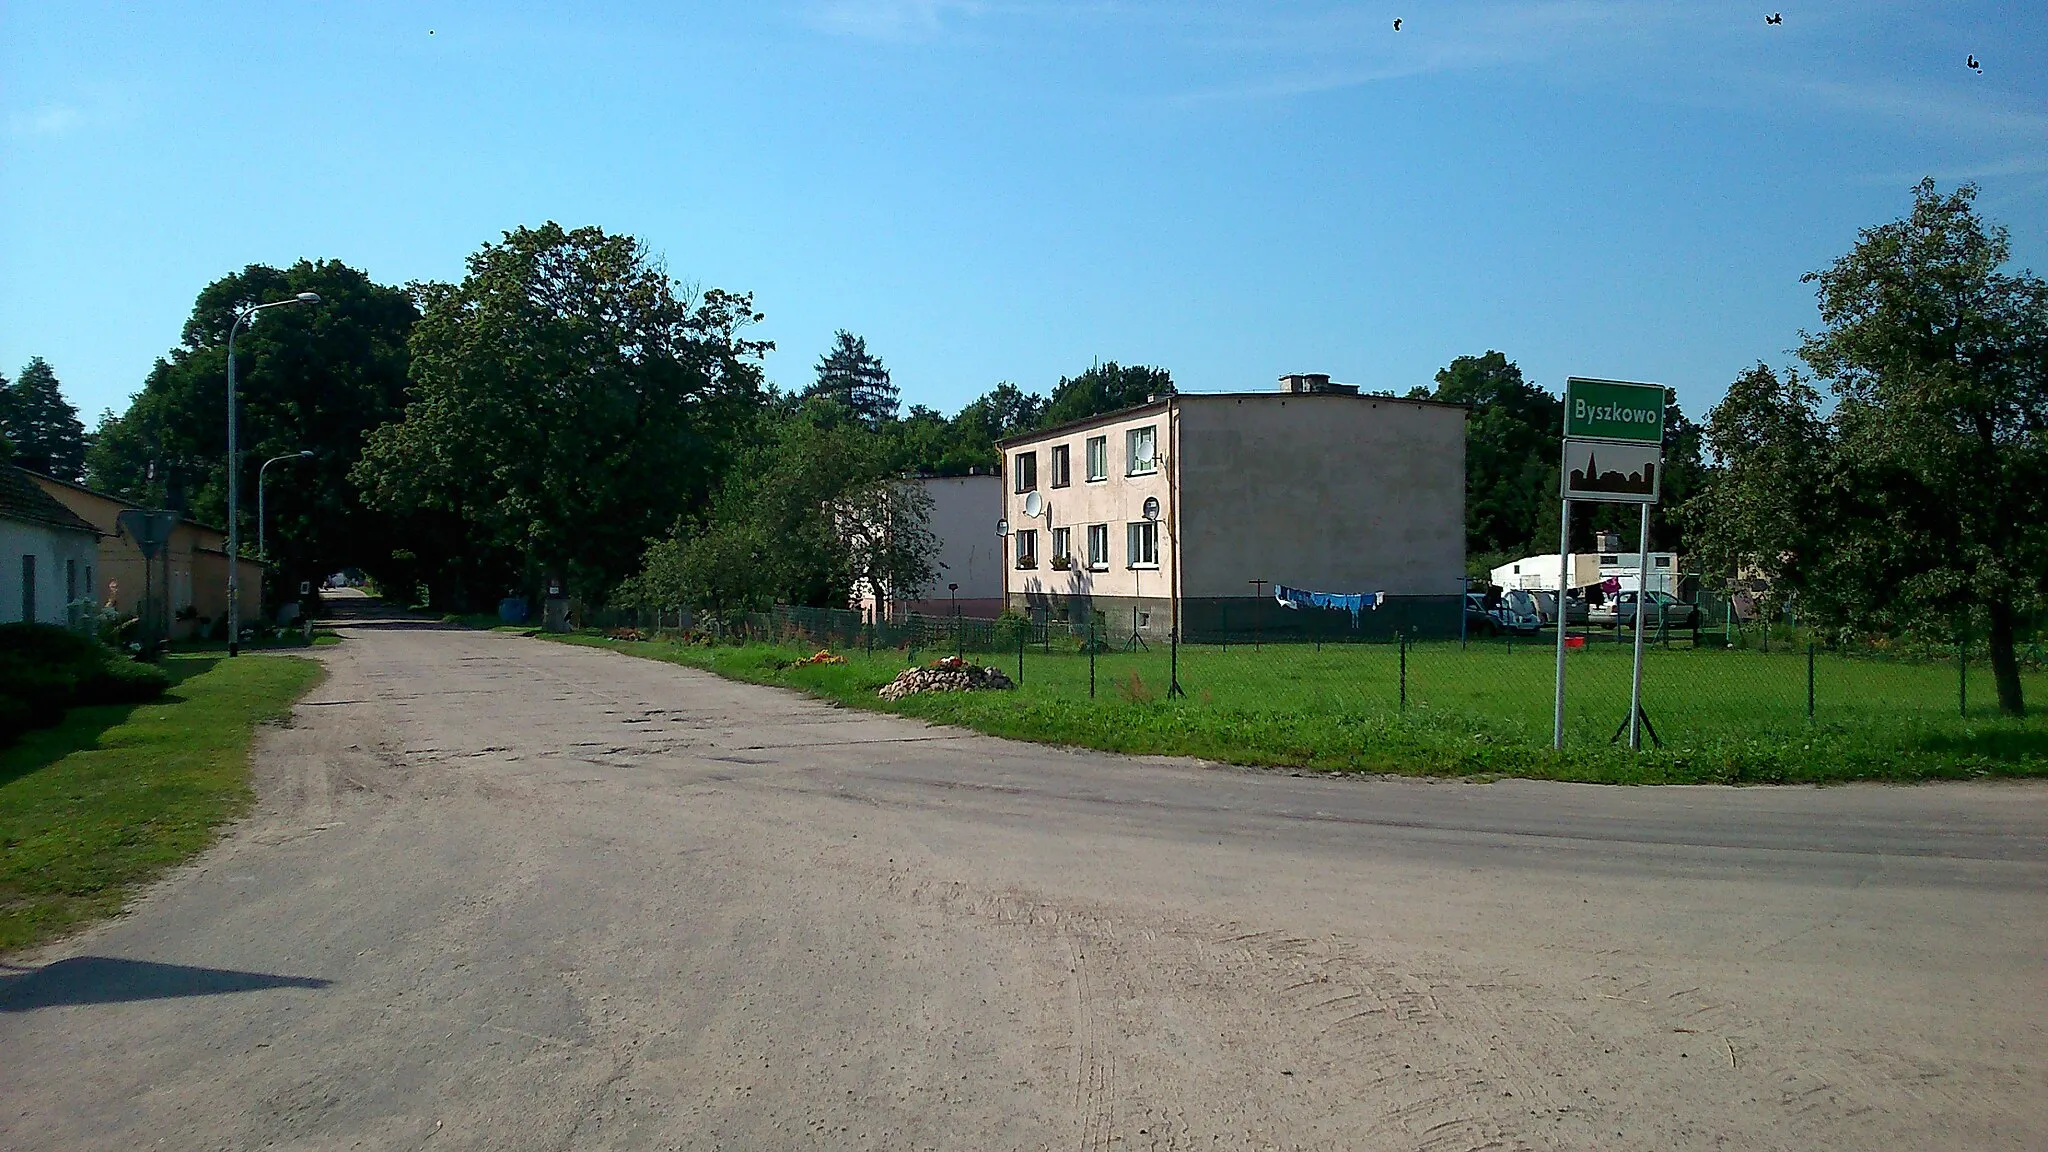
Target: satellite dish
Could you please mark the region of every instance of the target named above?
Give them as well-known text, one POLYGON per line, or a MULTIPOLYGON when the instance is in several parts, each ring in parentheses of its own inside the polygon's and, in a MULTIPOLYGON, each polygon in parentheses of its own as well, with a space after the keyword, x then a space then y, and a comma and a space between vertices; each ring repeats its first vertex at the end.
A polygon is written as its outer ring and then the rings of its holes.
POLYGON ((1157 521, 1160 517, 1160 502, 1156 496, 1146 497, 1142 507, 1144 518, 1149 521, 1157 521))
POLYGON ((1037 518, 1043 515, 1045 502, 1041 492, 1033 491, 1026 495, 1023 505, 1024 512, 1028 517, 1037 518))

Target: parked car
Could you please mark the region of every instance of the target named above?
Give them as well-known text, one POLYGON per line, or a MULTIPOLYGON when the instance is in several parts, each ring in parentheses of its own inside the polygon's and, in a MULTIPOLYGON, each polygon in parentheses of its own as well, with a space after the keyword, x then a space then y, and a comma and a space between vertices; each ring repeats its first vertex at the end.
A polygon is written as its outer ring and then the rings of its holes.
MULTIPOLYGON (((1654 591, 1650 593, 1650 609, 1645 621, 1646 629, 1690 630, 1698 615, 1697 607, 1679 600, 1666 592, 1654 591)), ((1622 591, 1608 598, 1605 604, 1592 607, 1588 614, 1588 624, 1597 627, 1633 628, 1638 592, 1622 591)))
MULTIPOLYGON (((1529 592, 1536 602, 1537 610, 1545 626, 1554 626, 1557 621, 1557 593, 1548 589, 1529 592)), ((1583 597, 1575 593, 1568 593, 1566 599, 1566 612, 1570 624, 1584 624, 1588 617, 1588 607, 1583 597)))
POLYGON ((1541 631, 1543 624, 1542 618, 1530 593, 1520 590, 1512 590, 1503 594, 1494 607, 1488 609, 1486 596, 1481 593, 1467 593, 1466 598, 1466 632, 1468 636, 1521 635, 1534 635, 1541 631))

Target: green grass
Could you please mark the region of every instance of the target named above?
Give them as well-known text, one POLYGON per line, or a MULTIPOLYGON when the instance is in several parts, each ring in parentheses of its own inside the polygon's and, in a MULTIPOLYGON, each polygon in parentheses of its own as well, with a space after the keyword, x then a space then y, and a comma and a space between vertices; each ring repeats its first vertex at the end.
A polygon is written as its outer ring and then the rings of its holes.
POLYGON ((180 653, 167 657, 162 665, 175 679, 171 690, 155 704, 73 708, 56 727, 35 731, 0 754, 0 952, 44 940, 88 920, 114 913, 137 886, 206 847, 219 824, 245 811, 250 801, 249 751, 256 725, 287 715, 290 704, 318 680, 322 670, 311 660, 281 655, 244 656, 231 661, 213 655, 180 653))
MULTIPOLYGON (((1104 654, 1096 660, 1096 696, 1090 699, 1086 656, 1029 650, 1017 692, 927 695, 889 704, 873 694, 905 665, 904 652, 846 652, 847 666, 778 667, 804 651, 760 645, 720 648, 611 640, 587 634, 558 639, 699 667, 741 680, 797 688, 841 703, 960 725, 999 736, 1131 753, 1187 755, 1240 764, 1431 775, 1495 775, 1613 783, 1767 783, 2048 775, 2048 717, 1998 718, 1988 671, 1970 671, 1968 717, 1958 714, 1956 666, 1821 655, 1816 662, 1815 717, 1806 717, 1806 654, 1656 648, 1646 654, 1644 704, 1665 745, 1636 755, 1609 741, 1627 711, 1631 660, 1627 646, 1601 646, 1568 656, 1566 749, 1551 750, 1554 650, 1539 644, 1419 644, 1407 653, 1407 703, 1401 703, 1400 653, 1392 645, 1182 647, 1179 675, 1188 697, 1166 700, 1170 661, 1164 651, 1104 654)), ((2028 673, 2025 687, 2035 708, 2048 707, 2048 675, 2028 673)), ((1016 676, 1017 653, 977 657, 1016 676)))

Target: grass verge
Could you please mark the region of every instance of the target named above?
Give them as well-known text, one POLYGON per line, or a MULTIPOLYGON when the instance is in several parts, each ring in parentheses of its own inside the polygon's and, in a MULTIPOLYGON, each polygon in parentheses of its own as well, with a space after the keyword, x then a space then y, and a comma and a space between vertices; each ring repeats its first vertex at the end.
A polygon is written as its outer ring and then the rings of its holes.
MULTIPOLYGON (((902 652, 846 653, 848 664, 788 667, 789 660, 809 653, 777 646, 710 647, 579 635, 548 638, 701 668, 738 680, 796 689, 846 705, 954 724, 997 736, 1129 753, 1191 756, 1243 765, 1438 776, 1506 776, 1600 783, 1814 783, 2048 776, 2048 717, 2012 721, 1986 714, 1956 715, 1952 668, 1847 661, 1824 667, 1815 719, 1805 717, 1805 656, 1706 651, 1659 653, 1646 671, 1646 708, 1663 730, 1666 746, 1636 754, 1608 742, 1618 717, 1627 711, 1627 652, 1574 654, 1565 751, 1551 750, 1551 655, 1540 648, 1494 649, 1418 646, 1408 653, 1406 706, 1398 702, 1396 650, 1384 645, 1310 652, 1302 647, 1182 651, 1182 675, 1192 697, 1165 699, 1165 654, 1104 656, 1098 663, 1096 696, 1087 695, 1086 658, 1028 655, 1022 687, 1014 692, 922 695, 891 703, 873 693, 905 666, 902 652)), ((1016 656, 980 658, 1015 674, 1016 656)))
POLYGON ((252 797, 248 780, 249 752, 256 726, 286 715, 291 704, 321 677, 319 665, 307 659, 280 655, 245 656, 231 661, 209 654, 173 653, 161 663, 175 683, 158 703, 72 708, 58 726, 29 733, 19 744, 0 752, 0 953, 45 940, 87 920, 112 914, 136 887, 207 846, 219 824, 245 811, 252 797))

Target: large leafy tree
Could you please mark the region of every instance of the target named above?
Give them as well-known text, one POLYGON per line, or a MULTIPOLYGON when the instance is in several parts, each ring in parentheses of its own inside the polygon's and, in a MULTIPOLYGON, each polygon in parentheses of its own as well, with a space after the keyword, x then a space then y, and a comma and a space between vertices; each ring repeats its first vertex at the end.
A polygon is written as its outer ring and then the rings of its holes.
POLYGON ((825 397, 836 401, 872 428, 895 418, 898 410, 899 393, 881 359, 868 351, 864 338, 839 329, 832 348, 822 355, 816 367, 816 380, 804 394, 808 397, 825 397))
POLYGON ((1063 377, 1055 386, 1042 416, 1043 426, 1053 426, 1084 419, 1144 403, 1156 396, 1171 395, 1176 389, 1169 372, 1165 369, 1139 365, 1124 366, 1110 362, 1095 365, 1073 377, 1063 377))
POLYGON ((13 444, 16 465, 69 481, 77 482, 84 477, 87 436, 75 408, 64 399, 56 373, 42 357, 34 357, 13 383, 0 388, 0 432, 13 444))
POLYGON ((2025 709, 2015 649, 2019 633, 2048 603, 2048 285, 2028 272, 2009 272, 2007 232, 1977 216, 1970 185, 1944 196, 1930 179, 1917 187, 1909 217, 1863 231, 1853 250, 1807 280, 1816 284, 1823 329, 1806 337, 1800 354, 1833 391, 1834 409, 1823 415, 1819 396, 1796 383, 1775 386, 1765 372, 1747 373, 1709 421, 1708 440, 1726 469, 1708 488, 1703 518, 1722 565, 1747 564, 1799 601, 1803 617, 1847 629, 1890 634, 1983 627, 2002 712, 2021 716, 2025 709))
POLYGON ((931 584, 936 543, 929 529, 930 502, 920 486, 904 483, 896 445, 827 398, 812 398, 788 410, 763 412, 705 516, 649 546, 640 569, 625 591, 644 607, 688 605, 721 613, 760 608, 774 602, 844 608, 858 583, 902 593, 931 584))
POLYGON ((1489 351, 1481 356, 1459 356, 1435 375, 1436 386, 1428 398, 1469 407, 1466 435, 1466 532, 1468 553, 1490 556, 1522 555, 1533 550, 1558 521, 1562 402, 1558 397, 1525 380, 1519 367, 1498 351, 1489 351))
POLYGON ((145 505, 180 507, 205 522, 225 523, 226 339, 238 310, 312 290, 321 296, 320 304, 266 310, 235 339, 240 412, 242 540, 253 555, 256 531, 258 469, 272 457, 310 450, 314 457, 278 465, 268 472, 265 537, 274 575, 287 589, 345 566, 360 565, 375 572, 391 550, 388 521, 366 509, 346 478, 370 430, 399 415, 406 394, 407 338, 418 314, 405 288, 375 284, 363 272, 335 260, 300 261, 285 270, 257 264, 214 282, 199 293, 179 345, 158 361, 124 413, 105 413, 85 457, 90 484, 145 505))
POLYGON ((697 295, 683 289, 636 239, 590 227, 569 230, 551 223, 512 231, 470 256, 462 283, 421 286, 422 317, 410 341, 412 392, 402 419, 374 431, 353 476, 373 506, 409 525, 403 558, 442 606, 463 607, 559 574, 577 596, 600 598, 637 567, 647 542, 702 506, 723 472, 736 434, 762 403, 759 358, 771 345, 740 335, 759 318, 749 297, 712 289, 697 295))

